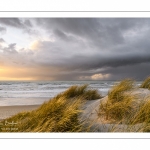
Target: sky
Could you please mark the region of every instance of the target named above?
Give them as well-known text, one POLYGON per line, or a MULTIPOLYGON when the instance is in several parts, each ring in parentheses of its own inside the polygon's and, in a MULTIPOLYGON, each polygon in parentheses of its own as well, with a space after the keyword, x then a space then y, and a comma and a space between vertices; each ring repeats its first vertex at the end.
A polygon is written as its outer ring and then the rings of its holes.
POLYGON ((150 75, 150 18, 0 18, 0 80, 120 80, 126 78, 132 78, 138 80, 142 80, 150 75))

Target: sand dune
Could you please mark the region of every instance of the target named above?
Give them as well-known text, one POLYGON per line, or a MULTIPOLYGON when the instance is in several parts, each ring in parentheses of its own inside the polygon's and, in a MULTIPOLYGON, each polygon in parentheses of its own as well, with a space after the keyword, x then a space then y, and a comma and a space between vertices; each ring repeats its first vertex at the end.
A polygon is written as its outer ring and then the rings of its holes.
MULTIPOLYGON (((107 122, 98 116, 100 102, 102 101, 106 101, 108 98, 108 96, 105 97, 100 99, 88 101, 86 103, 83 107, 82 110, 84 111, 79 115, 79 119, 82 123, 83 120, 85 122, 85 126, 89 127, 90 125, 90 131, 93 132, 110 132, 108 131, 118 132, 123 131, 123 127, 126 132, 128 127, 129 129, 129 126, 130 125, 122 124, 112 124, 109 122, 107 122)), ((12 116, 20 112, 26 111, 30 111, 35 109, 39 107, 41 105, 21 105, 19 106, 0 106, 0 120, 2 120, 12 116)), ((147 99, 145 98, 150 96, 150 90, 140 88, 132 91, 132 94, 138 95, 138 99, 137 99, 139 102, 147 99)), ((131 127, 130 128, 132 131, 136 131, 141 125, 142 128, 142 124, 137 124, 131 127)))
MULTIPOLYGON (((104 120, 98 116, 100 102, 102 101, 106 101, 108 98, 108 96, 105 97, 101 99, 89 101, 84 105, 83 110, 85 110, 81 114, 79 118, 80 118, 80 121, 84 121, 83 120, 86 122, 85 126, 90 126, 90 131, 94 132, 107 132, 111 131, 118 132, 123 131, 124 128, 125 132, 128 128, 135 131, 140 127, 142 127, 142 124, 137 124, 129 128, 129 126, 124 124, 111 124, 105 120, 104 120)), ((150 90, 146 89, 138 88, 140 89, 137 89, 133 90, 131 94, 136 95, 138 95, 138 99, 136 100, 140 101, 138 102, 146 100, 146 98, 150 96, 150 90)))

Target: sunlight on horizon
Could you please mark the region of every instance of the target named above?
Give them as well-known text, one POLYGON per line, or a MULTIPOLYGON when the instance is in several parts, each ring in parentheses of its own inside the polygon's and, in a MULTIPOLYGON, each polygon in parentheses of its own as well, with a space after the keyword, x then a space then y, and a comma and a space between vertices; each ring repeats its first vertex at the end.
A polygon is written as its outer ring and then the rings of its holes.
POLYGON ((28 69, 14 68, 16 67, 12 68, 13 67, 9 68, 11 67, 7 67, 3 68, 0 68, 0 81, 13 81, 17 80, 15 81, 28 80, 36 80, 34 78, 28 77, 22 77, 19 75, 29 71, 26 70, 28 69))

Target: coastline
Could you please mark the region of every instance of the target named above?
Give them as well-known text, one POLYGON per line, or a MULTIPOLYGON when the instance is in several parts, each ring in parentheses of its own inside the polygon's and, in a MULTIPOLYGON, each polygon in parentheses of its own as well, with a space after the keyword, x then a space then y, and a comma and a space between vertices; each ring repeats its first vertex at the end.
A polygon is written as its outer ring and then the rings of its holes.
MULTIPOLYGON (((14 122, 18 122, 18 118, 24 124, 18 124, 17 130, 20 132, 69 132, 67 131, 74 132, 86 131, 89 132, 135 132, 148 131, 147 127, 144 126, 144 121, 142 122, 137 121, 136 123, 132 122, 132 117, 136 116, 139 112, 150 115, 149 114, 149 104, 148 102, 150 94, 150 90, 145 88, 137 87, 132 87, 132 89, 129 88, 131 81, 123 80, 120 84, 115 87, 108 95, 104 97, 100 95, 97 90, 87 90, 87 85, 79 86, 73 86, 71 87, 63 93, 54 98, 49 102, 44 104, 40 107, 41 104, 4 106, 0 106, 0 121, 3 125, 3 119, 7 123, 14 124, 14 122), (129 113, 128 117, 129 121, 127 122, 118 122, 119 119, 113 119, 113 115, 107 119, 105 115, 108 115, 103 111, 107 110, 105 103, 110 104, 117 110, 117 115, 123 112, 124 114, 124 106, 126 109, 128 106, 132 115, 131 117, 129 113), (121 96, 119 97, 122 101, 110 102, 110 94, 115 94, 119 91, 119 92, 124 92, 124 97, 123 101, 121 96), (120 87, 125 88, 125 90, 120 91, 120 87), (115 105, 116 103, 119 104, 121 103, 121 109, 119 105, 115 105), (26 112, 33 111, 30 113, 26 113, 26 112), (102 107, 99 106, 103 103, 102 107), (139 109, 143 110, 144 111, 139 111, 139 109), (100 114, 99 116, 99 112, 103 112, 100 114), (24 111, 25 113, 20 113, 24 111)), ((7 127, 5 128, 1 128, 1 132, 8 132, 7 127)), ((112 110, 108 104, 109 115, 112 110)), ((122 118, 126 120, 126 118, 122 118)))
POLYGON ((18 113, 25 111, 31 111, 38 108, 40 105, 15 105, 13 106, 0 106, 0 122, 2 120, 10 117, 17 114, 18 113))

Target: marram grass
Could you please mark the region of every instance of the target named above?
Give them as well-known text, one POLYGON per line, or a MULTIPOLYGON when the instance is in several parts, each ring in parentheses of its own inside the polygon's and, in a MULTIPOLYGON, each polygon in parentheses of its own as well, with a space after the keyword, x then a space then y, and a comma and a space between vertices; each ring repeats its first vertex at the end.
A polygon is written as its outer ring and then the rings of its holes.
POLYGON ((108 96, 108 98, 111 103, 113 103, 117 102, 122 101, 122 100, 124 97, 124 93, 134 88, 134 81, 130 79, 126 79, 122 81, 118 84, 112 87, 113 88, 109 91, 108 96))
POLYGON ((105 101, 100 103, 99 112, 99 116, 102 117, 102 116, 105 117, 106 120, 109 120, 114 123, 114 129, 109 132, 113 132, 138 132, 150 132, 150 97, 142 98, 144 99, 139 102, 138 99, 138 97, 130 92, 134 89, 134 85, 132 80, 127 79, 122 81, 117 85, 112 88, 108 94, 108 99, 105 101), (120 127, 121 124, 121 129, 120 127))
POLYGON ((136 111, 135 111, 128 116, 129 117, 123 118, 127 120, 126 124, 123 125, 128 127, 122 129, 121 132, 150 132, 150 97, 147 97, 146 100, 136 107, 137 108, 136 111))
POLYGON ((0 128, 1 133, 2 132, 77 132, 88 131, 86 129, 82 127, 82 123, 78 121, 78 116, 81 112, 81 107, 84 103, 86 100, 95 99, 101 98, 101 95, 96 90, 92 90, 88 89, 87 85, 82 85, 84 86, 73 86, 69 88, 69 89, 53 98, 49 101, 43 104, 37 109, 33 111, 29 112, 24 112, 20 113, 2 121, 1 123, 12 122, 16 122, 19 124, 11 126, 7 126, 9 129, 9 127, 14 128, 18 128, 18 130, 11 130, 13 131, 7 130, 3 130, 3 128, 0 128))
POLYGON ((124 93, 130 91, 134 86, 133 81, 129 79, 126 79, 122 81, 117 85, 116 85, 109 91, 108 96, 108 100, 103 102, 101 102, 99 110, 99 116, 104 115, 106 120, 112 119, 113 120, 120 121, 124 118, 126 118, 130 115, 133 110, 132 103, 133 105, 134 100, 133 95, 128 94, 130 93, 124 93))
POLYGON ((145 101, 139 105, 138 111, 136 112, 132 119, 132 124, 141 123, 145 122, 146 123, 150 123, 150 97, 147 97, 145 101))
POLYGON ((76 86, 71 86, 69 89, 62 93, 57 96, 59 96, 63 95, 64 96, 67 98, 69 98, 81 96, 85 98, 87 100, 93 100, 98 99, 103 97, 98 92, 98 91, 94 89, 95 90, 91 89, 88 89, 88 85, 84 85, 80 86, 74 85, 76 86))
POLYGON ((130 116, 133 110, 133 103, 134 101, 133 96, 129 95, 125 95, 127 96, 122 96, 122 101, 114 102, 116 103, 111 103, 109 100, 105 102, 100 104, 100 109, 99 113, 100 117, 101 115, 105 116, 106 121, 107 120, 111 119, 113 120, 120 121, 129 116, 130 116))
POLYGON ((150 77, 149 77, 145 79, 141 85, 140 88, 146 88, 150 90, 150 77))

